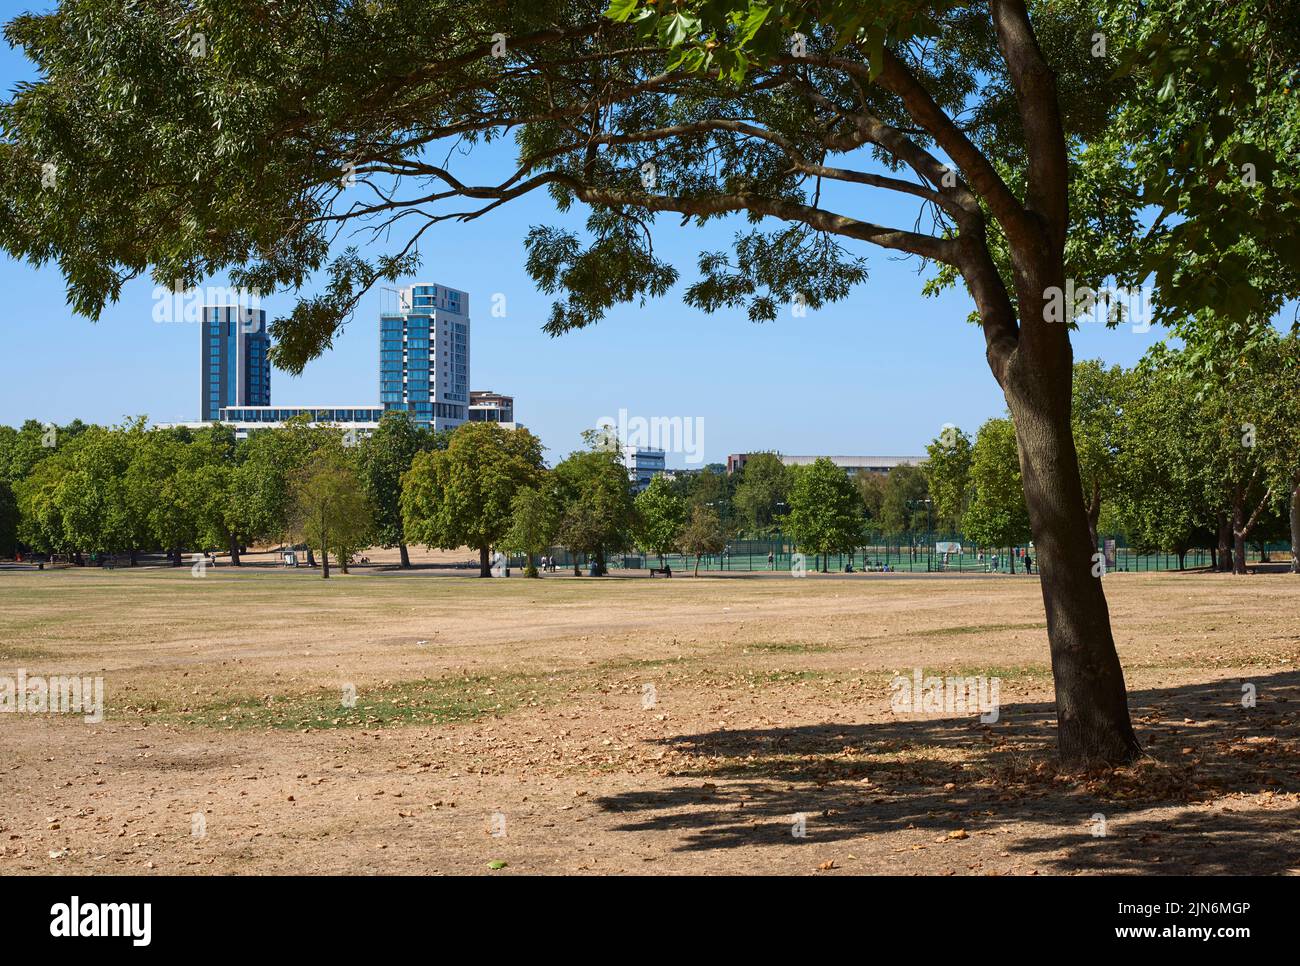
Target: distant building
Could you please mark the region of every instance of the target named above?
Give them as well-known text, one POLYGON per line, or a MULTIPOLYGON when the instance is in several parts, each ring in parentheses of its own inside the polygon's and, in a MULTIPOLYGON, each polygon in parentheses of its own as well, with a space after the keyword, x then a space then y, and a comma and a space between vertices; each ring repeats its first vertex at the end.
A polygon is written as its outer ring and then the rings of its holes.
POLYGON ((384 410, 398 409, 410 412, 417 425, 436 429, 453 428, 468 420, 470 355, 470 320, 468 311, 469 293, 431 283, 418 283, 400 290, 397 309, 380 314, 380 403, 384 410))
POLYGON ((377 428, 384 409, 373 405, 358 406, 248 406, 226 407, 220 410, 217 419, 205 422, 160 424, 160 428, 182 426, 201 429, 215 421, 234 427, 236 439, 246 439, 250 433, 259 430, 281 428, 288 420, 306 414, 312 423, 329 424, 357 438, 367 436, 377 428))
POLYGON ((469 421, 492 422, 510 424, 514 424, 514 400, 512 396, 508 396, 489 391, 470 391, 469 398, 469 421))
POLYGON ((628 445, 623 447, 623 461, 628 470, 629 478, 638 493, 648 487, 653 477, 665 472, 665 451, 660 449, 632 446, 628 445))
POLYGON ((270 401, 270 364, 268 356, 270 341, 266 329, 266 314, 264 310, 238 306, 203 306, 202 313, 201 338, 201 393, 200 418, 204 421, 216 420, 222 407, 268 405, 270 401))
MULTIPOLYGON (((925 457, 869 456, 828 456, 831 462, 845 470, 851 476, 865 473, 886 474, 899 465, 920 466, 925 462, 925 457)), ((729 475, 742 471, 751 454, 730 454, 727 459, 727 471, 729 475)), ((781 455, 780 459, 785 466, 810 465, 822 456, 791 456, 781 455)))

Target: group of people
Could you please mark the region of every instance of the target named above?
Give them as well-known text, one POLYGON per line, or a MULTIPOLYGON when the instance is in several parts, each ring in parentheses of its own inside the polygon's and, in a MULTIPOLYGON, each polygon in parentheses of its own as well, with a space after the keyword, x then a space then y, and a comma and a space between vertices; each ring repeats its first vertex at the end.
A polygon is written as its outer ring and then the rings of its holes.
POLYGON ((554 555, 542 555, 539 561, 539 570, 543 572, 556 572, 557 567, 554 555))
MULTIPOLYGON (((1029 574, 1033 574, 1033 561, 1028 549, 1016 547, 1012 550, 1015 559, 1021 561, 1025 572, 1029 574)), ((1000 554, 994 553, 989 556, 989 568, 991 572, 998 572, 1005 561, 1000 554)), ((981 550, 976 557, 979 562, 984 562, 985 556, 981 550)))

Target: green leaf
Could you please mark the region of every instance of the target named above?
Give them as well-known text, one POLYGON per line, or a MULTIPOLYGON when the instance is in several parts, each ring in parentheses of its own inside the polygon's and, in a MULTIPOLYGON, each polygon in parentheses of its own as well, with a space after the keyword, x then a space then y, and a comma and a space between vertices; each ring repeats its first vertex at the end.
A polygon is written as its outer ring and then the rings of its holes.
POLYGON ((640 0, 611 0, 609 7, 604 11, 603 16, 617 22, 626 22, 637 9, 640 0))

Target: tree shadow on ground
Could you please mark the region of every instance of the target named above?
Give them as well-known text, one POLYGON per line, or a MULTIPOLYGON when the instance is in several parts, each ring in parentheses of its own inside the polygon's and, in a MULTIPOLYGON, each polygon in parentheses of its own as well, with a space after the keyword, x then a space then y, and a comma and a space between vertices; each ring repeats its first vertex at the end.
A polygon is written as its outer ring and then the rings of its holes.
MULTIPOLYGON (((1273 874, 1300 867, 1300 757, 1300 673, 1288 672, 1131 692, 1130 705, 1147 757, 1130 767, 1063 773, 1054 761, 1055 709, 1052 703, 1003 704, 998 723, 983 725, 973 716, 714 731, 673 736, 660 742, 676 753, 672 788, 621 793, 596 800, 601 809, 628 816, 617 828, 624 831, 675 830, 685 834, 678 851, 789 846, 797 815, 821 844, 909 830, 927 833, 922 842, 951 835, 996 835, 996 848, 1050 871, 1127 871, 1151 873, 1273 874), (1256 688, 1256 707, 1242 707, 1243 683, 1256 688)), ((897 852, 917 847, 902 837, 897 852)))

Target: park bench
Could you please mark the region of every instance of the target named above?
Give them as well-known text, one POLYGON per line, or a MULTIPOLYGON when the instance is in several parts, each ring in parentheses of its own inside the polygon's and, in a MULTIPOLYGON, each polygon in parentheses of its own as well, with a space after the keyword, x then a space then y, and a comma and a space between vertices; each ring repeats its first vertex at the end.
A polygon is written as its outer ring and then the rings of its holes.
POLYGON ((652 578, 660 575, 671 578, 672 576, 672 572, 670 567, 666 567, 664 568, 650 568, 649 573, 652 578))

